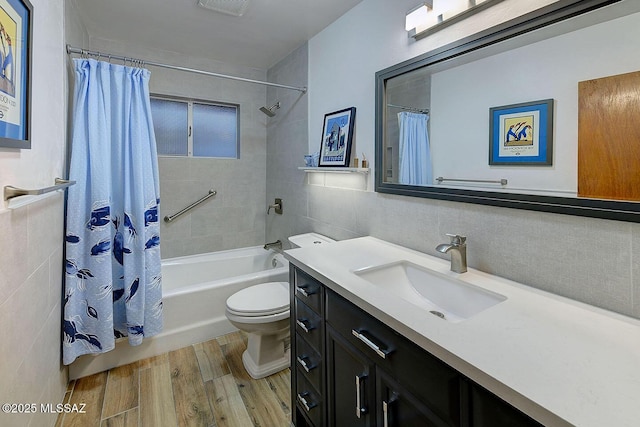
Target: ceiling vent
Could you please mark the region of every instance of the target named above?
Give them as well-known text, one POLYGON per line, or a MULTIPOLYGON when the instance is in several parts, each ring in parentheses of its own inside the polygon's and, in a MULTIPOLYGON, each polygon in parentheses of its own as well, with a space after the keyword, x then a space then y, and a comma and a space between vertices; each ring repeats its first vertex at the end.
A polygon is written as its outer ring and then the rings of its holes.
POLYGON ((236 16, 242 16, 245 12, 248 7, 250 0, 198 0, 198 5, 204 8, 208 9, 225 14, 236 16))

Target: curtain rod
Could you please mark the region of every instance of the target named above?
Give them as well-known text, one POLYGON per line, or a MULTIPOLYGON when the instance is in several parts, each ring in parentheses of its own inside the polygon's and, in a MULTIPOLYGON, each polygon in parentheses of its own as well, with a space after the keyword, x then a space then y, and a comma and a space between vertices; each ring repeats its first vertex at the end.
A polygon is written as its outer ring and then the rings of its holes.
POLYGON ((428 114, 429 113, 429 109, 423 109, 398 105, 388 103, 387 106, 388 107, 404 109, 404 110, 422 113, 424 114, 428 114))
POLYGON ((302 92, 303 94, 307 92, 307 87, 298 87, 285 85, 269 82, 228 75, 190 68, 177 66, 122 56, 110 54, 73 47, 67 43, 66 48, 67 54, 78 54, 91 56, 108 58, 109 59, 120 60, 126 63, 128 61, 134 63, 139 63, 143 65, 148 65, 175 70, 194 73, 209 76, 222 78, 246 82, 287 89, 296 90, 302 92))

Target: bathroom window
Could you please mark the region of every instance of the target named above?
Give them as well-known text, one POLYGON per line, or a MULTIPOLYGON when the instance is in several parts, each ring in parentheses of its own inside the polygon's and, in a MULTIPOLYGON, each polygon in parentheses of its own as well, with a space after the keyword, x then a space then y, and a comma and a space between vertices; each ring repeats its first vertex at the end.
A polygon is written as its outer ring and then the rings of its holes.
POLYGON ((165 156, 210 157, 217 158, 239 158, 239 106, 235 105, 195 100, 151 96, 151 108, 158 151, 158 155, 165 156))

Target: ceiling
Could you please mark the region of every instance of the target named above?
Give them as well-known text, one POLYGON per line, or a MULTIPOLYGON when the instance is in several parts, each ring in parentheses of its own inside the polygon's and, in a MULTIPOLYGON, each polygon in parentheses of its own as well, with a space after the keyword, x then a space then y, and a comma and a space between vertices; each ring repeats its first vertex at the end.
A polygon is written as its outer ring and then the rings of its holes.
POLYGON ((194 0, 78 0, 76 4, 90 37, 133 43, 142 47, 163 49, 198 57, 205 57, 237 65, 268 69, 363 0, 251 0, 244 16, 238 17, 224 14, 201 8, 194 0))

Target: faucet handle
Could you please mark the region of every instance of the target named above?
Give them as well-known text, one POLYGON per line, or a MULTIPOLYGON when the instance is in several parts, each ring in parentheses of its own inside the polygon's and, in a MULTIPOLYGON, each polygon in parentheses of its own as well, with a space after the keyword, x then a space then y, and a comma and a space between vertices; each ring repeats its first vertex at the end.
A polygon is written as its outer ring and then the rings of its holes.
POLYGON ((467 237, 462 235, 446 233, 446 235, 450 237, 450 243, 453 245, 459 246, 465 244, 466 242, 467 237))

